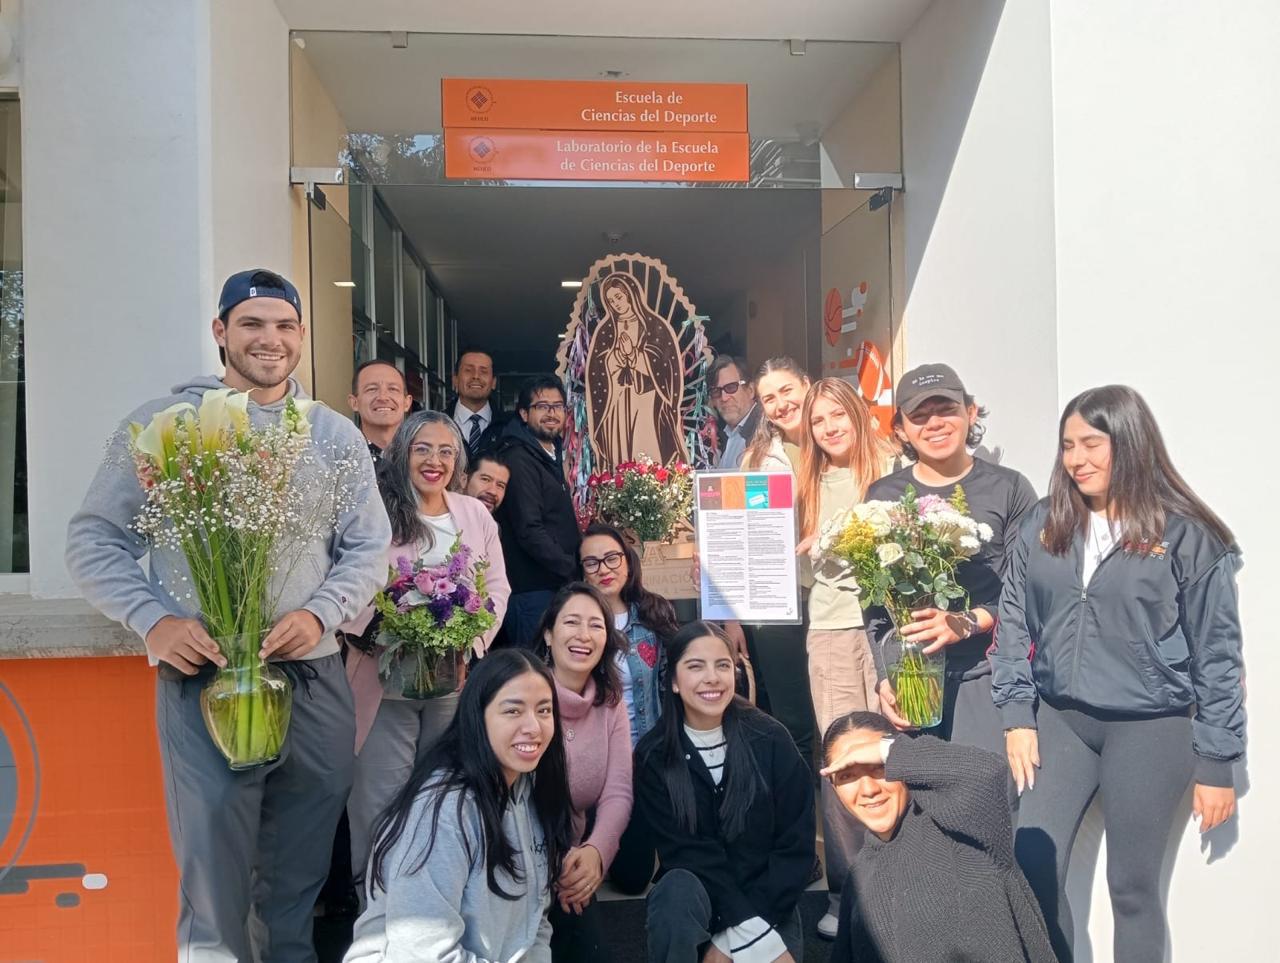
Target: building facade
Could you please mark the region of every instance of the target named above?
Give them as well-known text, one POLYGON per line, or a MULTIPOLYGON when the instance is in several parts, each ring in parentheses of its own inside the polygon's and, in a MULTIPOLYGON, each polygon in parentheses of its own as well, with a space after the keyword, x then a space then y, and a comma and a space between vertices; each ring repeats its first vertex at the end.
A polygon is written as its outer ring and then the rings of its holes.
MULTIPOLYGON (((1266 889, 1280 834, 1269 814, 1280 802, 1280 767, 1267 742, 1280 734, 1280 657, 1267 643, 1265 587, 1280 569, 1268 546, 1279 533, 1274 514, 1260 505, 1270 447, 1258 437, 1270 401, 1270 367, 1280 351, 1269 287, 1278 248, 1280 140, 1280 8, 1267 0, 1238 0, 1212 9, 1186 0, 882 0, 616 5, 495 1, 481 7, 368 0, 147 0, 110 4, 65 0, 6 0, 0 7, 0 149, 4 157, 0 306, 0 497, 16 496, 0 520, 0 683, 19 710, 0 705, 5 737, 32 730, 31 746, 12 749, 12 772, 29 773, 37 757, 63 809, 45 815, 17 777, 7 818, 0 777, 0 860, 65 867, 77 904, 37 885, 10 895, 0 879, 0 939, 22 957, 113 958, 80 952, 105 945, 134 959, 171 956, 166 912, 173 880, 161 846, 134 847, 153 861, 117 870, 104 891, 82 882, 121 854, 100 844, 101 813, 70 830, 86 779, 98 780, 138 822, 140 840, 163 832, 159 793, 130 786, 129 767, 152 765, 145 670, 137 640, 97 619, 77 598, 62 561, 66 527, 119 416, 193 372, 219 370, 209 327, 221 278, 249 264, 309 274, 313 255, 304 188, 290 182, 303 125, 294 38, 309 31, 883 43, 896 46, 900 191, 888 215, 901 362, 949 361, 990 409, 988 443, 1043 490, 1056 449, 1056 422, 1062 404, 1084 387, 1118 381, 1137 387, 1153 405, 1179 469, 1237 532, 1246 560, 1240 583, 1249 676, 1250 755, 1238 819, 1203 843, 1190 823, 1179 841, 1168 900, 1175 959, 1250 958, 1264 954, 1266 889), (76 739, 89 739, 100 761, 79 775, 51 776, 76 739), (133 730, 91 733, 95 717, 133 730)), ((1089 819, 1078 845, 1077 907, 1093 899, 1086 920, 1094 960, 1110 960, 1110 930, 1099 820, 1089 819)), ((758 342, 779 349, 807 343, 806 316, 758 342)), ((439 337, 441 368, 458 338, 439 337)), ((350 356, 330 372, 340 380, 350 356)))

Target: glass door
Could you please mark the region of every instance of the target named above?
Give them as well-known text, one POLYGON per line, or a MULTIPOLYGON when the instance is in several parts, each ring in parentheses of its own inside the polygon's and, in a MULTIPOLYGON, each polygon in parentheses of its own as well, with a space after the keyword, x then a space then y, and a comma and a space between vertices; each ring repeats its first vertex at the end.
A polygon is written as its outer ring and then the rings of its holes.
POLYGON ((901 366, 901 327, 894 287, 891 222, 896 195, 890 190, 874 193, 845 189, 823 191, 823 231, 820 244, 821 326, 820 376, 841 378, 851 382, 868 405, 882 435, 889 437, 894 403, 892 394, 901 366))

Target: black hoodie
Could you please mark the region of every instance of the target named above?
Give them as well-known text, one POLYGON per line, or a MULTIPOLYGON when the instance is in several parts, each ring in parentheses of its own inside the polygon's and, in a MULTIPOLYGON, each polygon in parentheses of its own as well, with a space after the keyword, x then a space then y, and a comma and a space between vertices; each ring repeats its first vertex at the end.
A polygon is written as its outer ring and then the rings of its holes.
POLYGON ((1036 701, 1040 696, 1143 717, 1190 711, 1198 784, 1232 786, 1231 763, 1244 753, 1245 720, 1241 637, 1235 576, 1241 560, 1233 546, 1225 546, 1199 522, 1170 512, 1161 544, 1130 552, 1117 547, 1102 559, 1087 584, 1082 581, 1083 538, 1078 534, 1064 556, 1051 556, 1040 540, 1047 512, 1047 498, 1029 512, 1010 548, 993 655, 993 697, 1007 728, 1034 727, 1036 701))
POLYGON ((577 553, 580 537, 570 490, 564 479, 561 444, 557 439, 554 456, 548 454, 523 421, 518 417, 508 420, 497 448, 507 456, 511 475, 505 497, 496 514, 499 523, 507 574, 513 594, 541 590, 555 590, 576 576, 578 566, 577 553))

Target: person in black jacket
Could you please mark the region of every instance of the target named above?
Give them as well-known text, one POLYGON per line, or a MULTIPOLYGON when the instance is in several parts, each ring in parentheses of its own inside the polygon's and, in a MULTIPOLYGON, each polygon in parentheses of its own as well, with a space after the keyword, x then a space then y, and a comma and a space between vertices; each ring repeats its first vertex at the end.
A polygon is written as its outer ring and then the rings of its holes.
POLYGON ((507 421, 499 448, 508 462, 510 477, 505 497, 494 516, 499 522, 506 569, 512 592, 504 622, 505 643, 525 648, 533 647, 541 615, 557 589, 577 576, 579 533, 575 510, 563 469, 561 434, 565 423, 565 395, 562 383, 553 375, 540 375, 523 384, 518 401, 518 418, 507 421))
POLYGON ((1122 385, 1087 390, 1068 403, 1060 422, 1061 455, 1051 478, 1049 496, 1030 512, 1013 546, 1001 602, 993 666, 993 697, 1005 725, 1008 760, 1022 797, 1016 846, 1019 860, 1041 903, 1055 947, 1063 962, 1072 959, 1072 921, 1064 887, 1072 845, 1081 820, 1095 794, 1100 794, 1107 841, 1107 873, 1115 920, 1114 957, 1127 963, 1162 962, 1167 937, 1160 882, 1168 838, 1189 782, 1194 781, 1193 811, 1205 833, 1234 813, 1233 763, 1244 753, 1243 668, 1235 575, 1240 561, 1231 531, 1194 493, 1173 467, 1152 413, 1137 391, 1122 385))
POLYGON ((1053 963, 1056 959, 1036 900, 1015 859, 1012 823, 1006 800, 1007 769, 1001 757, 984 749, 947 743, 931 736, 910 737, 896 733, 893 724, 875 712, 855 711, 835 720, 826 732, 823 749, 827 775, 843 805, 869 832, 842 890, 839 925, 831 963, 947 963, 956 959, 978 963, 1053 963))
POLYGON ((648 957, 654 963, 797 963, 803 959, 802 928, 796 902, 807 884, 814 859, 815 813, 811 775, 784 727, 734 694, 735 661, 731 643, 720 627, 701 621, 684 626, 668 643, 661 723, 640 740, 635 755, 634 804, 653 835, 659 858, 658 881, 647 897, 648 957))

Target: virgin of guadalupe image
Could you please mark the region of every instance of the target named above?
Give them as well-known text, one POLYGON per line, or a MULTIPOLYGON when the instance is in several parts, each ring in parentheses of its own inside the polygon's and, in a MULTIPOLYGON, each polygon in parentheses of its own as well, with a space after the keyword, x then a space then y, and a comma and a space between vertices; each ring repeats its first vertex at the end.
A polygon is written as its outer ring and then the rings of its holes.
POLYGON ((606 317, 593 336, 587 359, 586 376, 592 419, 591 439, 599 468, 606 470, 643 454, 665 465, 674 458, 688 460, 680 428, 680 406, 684 388, 683 361, 675 335, 669 324, 647 306, 640 285, 630 273, 612 273, 599 285, 606 317))

